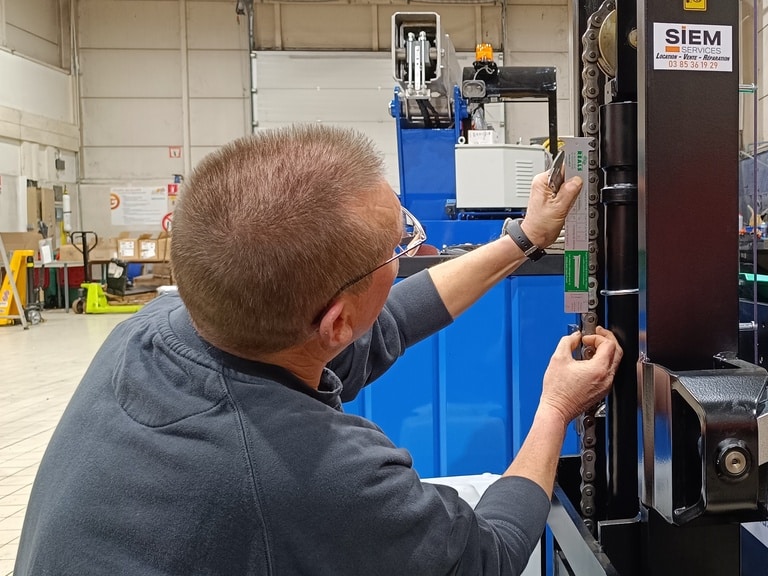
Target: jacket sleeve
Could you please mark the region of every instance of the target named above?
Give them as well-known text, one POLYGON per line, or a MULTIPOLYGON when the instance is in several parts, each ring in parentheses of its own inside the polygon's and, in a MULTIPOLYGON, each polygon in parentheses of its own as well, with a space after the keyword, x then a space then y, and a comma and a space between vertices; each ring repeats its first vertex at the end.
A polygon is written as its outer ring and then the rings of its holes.
POLYGON ((370 330, 329 363, 328 367, 342 380, 344 387, 341 398, 344 402, 354 399, 360 390, 380 376, 403 354, 408 347, 433 334, 451 323, 452 319, 440 297, 427 271, 424 270, 394 285, 382 311, 370 330))
MULTIPOLYGON (((337 413, 330 424, 326 419, 324 435, 336 440, 324 450, 310 449, 307 441, 296 443, 297 456, 286 461, 291 469, 280 477, 286 478, 284 489, 270 497, 269 506, 279 508, 268 515, 282 520, 273 530, 286 530, 284 537, 314 543, 312 561, 324 568, 323 574, 340 574, 444 576, 515 576, 522 572, 544 529, 550 502, 543 490, 532 481, 519 477, 503 477, 488 487, 474 511, 452 487, 422 482, 414 469, 408 452, 394 447, 375 426, 359 417, 337 413), (310 505, 298 512, 291 494, 300 493, 310 505), (297 483, 309 469, 312 473, 312 483, 297 483), (318 546, 319 542, 335 542, 333 547, 318 546), (318 519, 318 523, 306 522, 307 518, 318 519), (293 533, 303 530, 299 538, 293 533)), ((308 567, 295 567, 294 573, 307 573, 308 567)))
POLYGON ((543 490, 530 480, 520 477, 503 477, 490 486, 474 510, 460 498, 454 488, 420 482, 409 478, 409 473, 415 476, 414 471, 391 471, 392 488, 381 502, 381 510, 368 519, 367 525, 372 527, 380 541, 395 544, 391 554, 384 554, 378 560, 384 568, 379 574, 403 574, 469 576, 489 575, 500 576, 517 576, 522 573, 545 528, 549 507, 549 500, 543 490), (400 559, 396 555, 399 547, 400 559))

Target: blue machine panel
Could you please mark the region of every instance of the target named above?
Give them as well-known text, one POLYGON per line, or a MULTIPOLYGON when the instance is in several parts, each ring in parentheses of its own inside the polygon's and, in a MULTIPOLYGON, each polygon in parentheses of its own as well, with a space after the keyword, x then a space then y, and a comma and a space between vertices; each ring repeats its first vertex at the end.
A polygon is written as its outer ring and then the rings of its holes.
MULTIPOLYGON (((563 313, 563 277, 559 275, 512 276, 500 283, 446 329, 413 347, 382 377, 344 407, 347 412, 367 417, 378 424, 395 444, 411 451, 417 471, 424 477, 463 475, 487 472, 502 473, 518 450, 532 421, 539 399, 542 378, 550 357, 560 339, 577 320, 576 315, 563 313)), ((569 430, 563 454, 579 453, 575 431, 569 430)))
POLYGON ((422 221, 446 219, 446 198, 455 198, 455 164, 454 149, 456 142, 456 135, 454 129, 433 129, 429 130, 399 130, 398 148, 399 158, 407 157, 408 172, 403 171, 401 161, 401 200, 406 207, 422 221))
POLYGON ((429 243, 438 247, 450 246, 468 243, 473 244, 485 244, 500 237, 503 220, 420 220, 425 229, 429 243))
MULTIPOLYGON (((579 324, 579 315, 564 313, 564 276, 521 276, 514 282, 511 297, 510 314, 513 319, 511 340, 513 397, 512 406, 516 415, 512 428, 513 444, 516 451, 524 440, 533 421, 541 390, 541 381, 552 354, 560 338, 569 332, 569 326, 579 324)), ((579 454, 579 444, 575 424, 570 424, 561 454, 566 455, 579 454)))

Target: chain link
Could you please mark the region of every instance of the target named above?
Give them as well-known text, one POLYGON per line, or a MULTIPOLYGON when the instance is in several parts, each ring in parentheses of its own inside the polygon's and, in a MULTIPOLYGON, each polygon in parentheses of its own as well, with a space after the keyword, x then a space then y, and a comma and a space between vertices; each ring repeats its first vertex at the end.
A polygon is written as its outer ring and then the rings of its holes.
MULTIPOLYGON (((589 206, 588 234, 589 268, 589 311, 581 316, 582 334, 594 334, 598 321, 596 310, 599 302, 598 295, 599 284, 597 259, 599 231, 598 225, 599 209, 599 182, 597 140, 599 129, 599 118, 600 70, 597 64, 599 57, 599 32, 604 21, 615 8, 615 0, 607 0, 588 19, 587 29, 582 37, 583 48, 582 55, 583 68, 582 73, 582 97, 583 101, 582 112, 583 119, 582 132, 584 136, 590 138, 590 149, 588 157, 589 176, 587 186, 589 206)), ((581 497, 580 506, 585 525, 595 535, 596 496, 595 487, 597 454, 595 448, 597 442, 596 415, 598 407, 596 406, 579 417, 577 424, 581 442, 581 497)), ((595 349, 585 345, 582 349, 582 358, 589 359, 594 355, 595 349)))

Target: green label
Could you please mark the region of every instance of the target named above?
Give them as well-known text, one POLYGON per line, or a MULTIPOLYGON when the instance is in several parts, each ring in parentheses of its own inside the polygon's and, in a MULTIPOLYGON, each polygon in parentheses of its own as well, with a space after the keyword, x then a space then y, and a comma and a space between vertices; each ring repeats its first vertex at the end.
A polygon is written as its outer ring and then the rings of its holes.
POLYGON ((566 251, 564 257, 564 266, 565 292, 588 292, 588 253, 585 249, 584 251, 566 251))

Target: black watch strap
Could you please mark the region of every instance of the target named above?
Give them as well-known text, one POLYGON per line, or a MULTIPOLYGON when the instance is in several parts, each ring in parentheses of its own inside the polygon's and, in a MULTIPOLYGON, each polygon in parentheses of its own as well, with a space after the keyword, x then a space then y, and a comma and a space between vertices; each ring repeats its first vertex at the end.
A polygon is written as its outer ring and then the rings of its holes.
POLYGON ((533 244, 524 232, 521 227, 522 218, 516 219, 508 218, 504 221, 502 233, 509 235, 522 251, 529 260, 536 261, 546 254, 543 249, 533 244))

